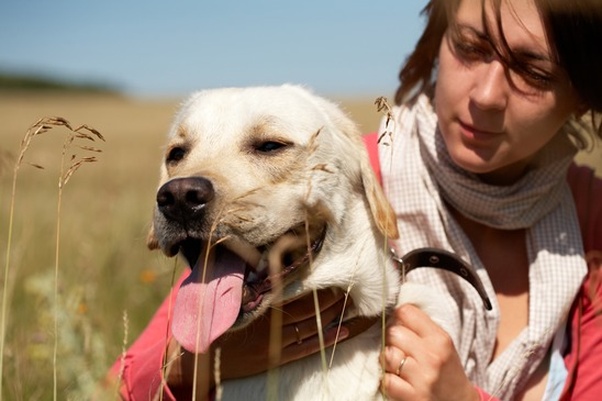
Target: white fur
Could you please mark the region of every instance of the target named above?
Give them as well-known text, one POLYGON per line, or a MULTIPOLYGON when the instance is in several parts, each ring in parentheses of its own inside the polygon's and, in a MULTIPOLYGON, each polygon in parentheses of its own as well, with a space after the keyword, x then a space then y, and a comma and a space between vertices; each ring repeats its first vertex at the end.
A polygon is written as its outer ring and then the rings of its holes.
MULTIPOLYGON (((170 146, 185 144, 191 147, 184 161, 173 167, 163 166, 161 184, 178 176, 201 175, 211 179, 216 191, 215 206, 206 212, 219 220, 218 231, 224 235, 235 235, 252 244, 261 245, 301 221, 308 210, 326 209, 329 215, 328 229, 322 249, 310 267, 311 272, 285 289, 285 297, 294 297, 315 289, 337 287, 349 292, 355 306, 346 316, 377 316, 400 302, 415 303, 443 323, 445 318, 437 315, 439 300, 426 289, 404 284, 401 290, 399 273, 390 260, 386 238, 397 235, 394 213, 382 193, 372 171, 360 132, 352 121, 334 104, 298 86, 285 85, 281 87, 268 87, 206 91, 195 94, 185 103, 176 117, 170 136, 170 146), (248 151, 247 144, 258 138, 273 138, 289 141, 293 145, 277 157, 259 157, 248 151), (240 204, 232 201, 241 197, 246 201, 240 204)), ((379 389, 381 370, 378 358, 382 345, 381 323, 377 323, 365 332, 336 346, 333 365, 325 370, 319 354, 280 367, 275 373, 279 400, 369 400, 382 398, 379 389)), ((268 399, 268 373, 222 383, 223 400, 268 399)), ((168 242, 168 223, 157 211, 154 222, 156 239, 160 245, 168 242)), ((325 350, 328 361, 332 352, 330 348, 325 350)))

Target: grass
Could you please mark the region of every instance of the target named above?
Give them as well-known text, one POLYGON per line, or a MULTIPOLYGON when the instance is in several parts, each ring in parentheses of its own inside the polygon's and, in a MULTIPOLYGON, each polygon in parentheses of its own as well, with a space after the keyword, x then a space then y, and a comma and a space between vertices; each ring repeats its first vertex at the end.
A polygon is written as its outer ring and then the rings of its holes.
POLYGON ((53 356, 56 339, 58 356, 57 383, 58 399, 89 399, 89 389, 98 381, 121 352, 124 330, 121 316, 127 310, 132 338, 140 331, 166 291, 170 275, 164 259, 159 254, 147 251, 144 244, 157 177, 163 134, 170 121, 175 104, 138 103, 111 97, 90 97, 23 96, 0 100, 4 122, 0 145, 5 162, 0 173, 0 238, 2 257, 6 251, 12 168, 4 168, 16 159, 20 141, 30 124, 45 115, 65 115, 76 125, 86 122, 109 137, 101 162, 77 172, 62 193, 60 279, 60 303, 55 304, 52 285, 55 271, 58 188, 63 142, 62 137, 38 136, 27 151, 26 161, 44 166, 44 171, 26 165, 22 165, 16 193, 10 274, 6 280, 7 294, 6 338, 3 372, 3 398, 9 400, 47 400, 53 397, 53 356), (58 336, 55 336, 55 316, 59 319, 58 336), (54 304, 61 312, 54 314, 54 304))
MULTIPOLYGON (((58 115, 67 118, 73 125, 88 124, 106 136, 100 161, 75 173, 61 193, 60 228, 60 258, 58 263, 56 242, 58 191, 63 141, 52 135, 38 136, 27 151, 26 162, 44 166, 43 171, 25 163, 20 170, 15 199, 9 274, 3 276, 6 301, 6 328, 2 372, 2 400, 48 400, 54 397, 61 400, 88 400, 109 367, 123 351, 124 342, 129 344, 142 330, 170 288, 174 263, 157 252, 148 251, 145 244, 158 178, 159 165, 166 132, 178 104, 178 100, 144 101, 109 95, 13 93, 9 96, 0 94, 0 194, 0 255, 5 261, 11 199, 12 169, 18 154, 21 140, 30 125, 42 117, 58 115), (55 348, 58 362, 53 368, 55 348)), ((377 111, 372 98, 341 102, 365 132, 374 131, 382 114, 377 111)), ((582 159, 602 166, 600 153, 582 159)))
MULTIPOLYGON (((69 131, 64 140, 59 173, 57 211, 55 259, 53 303, 54 319, 53 374, 53 399, 57 400, 57 370, 58 340, 59 308, 58 283, 60 239, 60 221, 63 189, 75 172, 83 165, 97 160, 95 156, 79 156, 75 153, 70 152, 76 147, 80 151, 101 153, 100 149, 87 145, 78 145, 83 140, 93 141, 97 139, 104 140, 101 134, 86 125, 80 126, 74 129, 67 120, 60 118, 44 118, 39 120, 28 129, 22 141, 17 159, 14 163, 12 183, 8 230, 7 235, 6 260, 4 274, 5 279, 3 285, 0 339, 0 372, 4 372, 3 368, 6 332, 9 280, 11 263, 12 239, 17 181, 19 170, 24 164, 25 155, 34 138, 58 127, 65 127, 69 131), (65 166, 66 156, 71 153, 69 167, 65 166)), ((0 380, 0 399, 2 392, 3 376, 0 380)), ((39 168, 44 168, 31 162, 30 165, 39 168)))

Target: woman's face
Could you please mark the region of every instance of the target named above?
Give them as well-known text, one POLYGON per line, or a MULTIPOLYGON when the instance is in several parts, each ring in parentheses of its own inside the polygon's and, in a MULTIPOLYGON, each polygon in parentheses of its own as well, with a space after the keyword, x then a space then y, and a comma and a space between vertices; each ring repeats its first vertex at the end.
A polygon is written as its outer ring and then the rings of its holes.
POLYGON ((439 126, 452 159, 459 166, 471 172, 480 174, 484 180, 496 184, 511 183, 520 177, 534 154, 553 138, 577 107, 578 99, 562 69, 555 64, 542 22, 533 0, 502 0, 500 12, 504 38, 500 38, 495 16, 489 1, 485 1, 486 13, 492 38, 488 41, 482 18, 481 0, 462 0, 456 15, 457 32, 449 28, 442 41, 439 54, 439 65, 435 96, 435 105, 439 121, 439 126), (504 39, 512 52, 528 67, 526 75, 506 68, 501 62, 491 43, 504 52, 502 44, 504 39))

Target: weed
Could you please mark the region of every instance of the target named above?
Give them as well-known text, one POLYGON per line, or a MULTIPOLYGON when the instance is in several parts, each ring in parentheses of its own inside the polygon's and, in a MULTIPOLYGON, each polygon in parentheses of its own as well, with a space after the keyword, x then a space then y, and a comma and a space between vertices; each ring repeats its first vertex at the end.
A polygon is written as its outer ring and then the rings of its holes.
POLYGON ((65 119, 61 117, 49 117, 40 119, 28 129, 21 142, 19 153, 14 165, 12 183, 4 274, 2 306, 0 321, 0 371, 2 375, 0 379, 0 400, 3 394, 4 360, 4 351, 6 339, 6 328, 8 297, 9 291, 12 241, 18 172, 24 163, 43 170, 41 165, 25 161, 25 156, 32 143, 33 139, 54 129, 60 127, 67 128, 67 134, 63 144, 58 189, 54 281, 54 342, 52 362, 53 370, 53 399, 57 401, 58 393, 58 385, 57 381, 58 367, 57 362, 59 342, 59 323, 61 311, 59 307, 59 284, 58 280, 59 266, 61 209, 63 189, 75 172, 83 165, 98 160, 93 156, 78 157, 77 153, 71 153, 74 148, 87 152, 102 152, 98 148, 78 144, 83 140, 94 142, 97 138, 104 141, 103 136, 96 130, 86 125, 82 125, 75 128, 65 119), (65 168, 65 159, 70 152, 70 164, 65 168))

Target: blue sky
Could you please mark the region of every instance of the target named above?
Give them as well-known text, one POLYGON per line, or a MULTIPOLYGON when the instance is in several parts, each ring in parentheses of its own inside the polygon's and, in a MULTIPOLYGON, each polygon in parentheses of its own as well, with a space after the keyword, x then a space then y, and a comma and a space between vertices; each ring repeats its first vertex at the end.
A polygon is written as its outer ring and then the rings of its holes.
POLYGON ((322 94, 335 95, 391 95, 396 87, 399 67, 416 42, 425 21, 419 15, 427 0, 310 0, 302 1, 252 0, 187 0, 183 1, 125 0, 88 1, 82 0, 1 0, 0 5, 0 69, 47 74, 74 81, 99 81, 114 85, 130 94, 144 96, 181 96, 198 89, 221 86, 277 84, 287 82, 306 84, 322 94))

